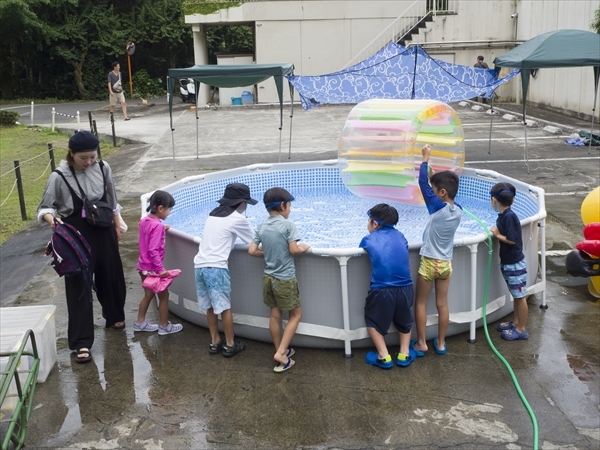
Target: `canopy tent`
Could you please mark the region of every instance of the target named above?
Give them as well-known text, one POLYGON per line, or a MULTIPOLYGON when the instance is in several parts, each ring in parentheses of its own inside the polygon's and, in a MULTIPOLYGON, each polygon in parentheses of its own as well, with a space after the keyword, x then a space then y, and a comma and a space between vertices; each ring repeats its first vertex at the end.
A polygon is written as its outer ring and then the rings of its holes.
POLYGON ((340 71, 320 76, 290 76, 286 77, 299 93, 304 110, 323 104, 353 104, 374 98, 409 99, 436 99, 447 103, 477 97, 491 97, 496 88, 519 73, 514 71, 503 79, 498 79, 498 72, 494 71, 449 63, 432 58, 418 45, 408 49, 394 43, 390 43, 374 55, 358 64, 340 71))
MULTIPOLYGON (((181 78, 190 78, 194 80, 196 90, 198 94, 200 82, 212 86, 227 88, 247 86, 259 83, 273 76, 276 85, 280 106, 280 126, 279 151, 281 160, 281 135, 283 123, 283 77, 287 75, 293 75, 294 65, 290 63, 283 64, 224 65, 197 65, 187 68, 168 69, 167 84, 169 99, 170 125, 172 134, 173 157, 175 161, 175 155, 173 133, 174 131, 172 109, 176 82, 181 78)), ((197 143, 198 147, 198 109, 196 104, 197 143)), ((293 117, 293 89, 290 84, 290 94, 292 98, 292 113, 290 117, 293 117)), ((290 121, 290 153, 291 151, 291 119, 290 121)))
POLYGON ((532 71, 543 68, 556 68, 594 66, 595 85, 594 104, 592 112, 591 134, 593 129, 600 73, 600 34, 582 30, 566 29, 541 34, 527 41, 501 56, 497 57, 493 61, 496 67, 508 67, 521 69, 521 74, 523 98, 523 124, 525 128, 525 146, 528 163, 526 123, 526 100, 529 83, 532 71))

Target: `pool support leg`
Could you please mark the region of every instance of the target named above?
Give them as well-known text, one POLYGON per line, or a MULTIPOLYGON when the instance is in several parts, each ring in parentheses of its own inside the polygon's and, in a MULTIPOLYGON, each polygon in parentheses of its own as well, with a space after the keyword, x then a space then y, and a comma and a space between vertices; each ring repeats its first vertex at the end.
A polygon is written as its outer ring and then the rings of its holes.
POLYGON ((542 295, 542 303, 539 308, 545 310, 549 308, 546 302, 546 266, 545 233, 545 219, 541 219, 538 223, 541 233, 541 276, 544 289, 543 288, 542 295))
MULTIPOLYGON (((349 310, 348 287, 347 264, 350 257, 344 256, 336 257, 340 266, 342 299, 343 319, 343 325, 346 335, 348 335, 350 328, 349 310)), ((353 358, 351 347, 351 340, 345 338, 344 343, 344 357, 349 358, 353 358)))
MULTIPOLYGON (((478 245, 476 244, 469 245, 471 256, 471 314, 473 315, 473 319, 470 323, 470 329, 468 343, 477 343, 476 334, 476 325, 477 319, 475 318, 476 304, 476 294, 477 282, 476 278, 477 264, 477 250, 478 245)), ((486 319, 484 316, 483 318, 484 322, 486 319)))

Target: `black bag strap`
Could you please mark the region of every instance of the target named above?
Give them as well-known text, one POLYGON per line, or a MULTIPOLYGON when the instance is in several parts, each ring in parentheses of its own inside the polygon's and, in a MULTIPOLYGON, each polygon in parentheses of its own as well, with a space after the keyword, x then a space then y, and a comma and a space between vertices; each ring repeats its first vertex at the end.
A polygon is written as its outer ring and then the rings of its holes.
POLYGON ((60 170, 57 169, 53 171, 58 174, 59 174, 67 186, 72 196, 74 200, 77 196, 75 192, 71 186, 66 179, 64 175, 60 170))
MULTIPOLYGON (((104 186, 103 195, 101 199, 102 201, 106 201, 106 176, 104 170, 104 165, 103 161, 99 161, 99 166, 100 166, 103 177, 103 184, 104 186)), ((79 183, 76 174, 75 170, 73 166, 69 166, 70 169, 73 176, 74 177, 79 189, 82 199, 87 199, 87 197, 79 183)), ((64 175, 63 178, 64 180, 64 175)))

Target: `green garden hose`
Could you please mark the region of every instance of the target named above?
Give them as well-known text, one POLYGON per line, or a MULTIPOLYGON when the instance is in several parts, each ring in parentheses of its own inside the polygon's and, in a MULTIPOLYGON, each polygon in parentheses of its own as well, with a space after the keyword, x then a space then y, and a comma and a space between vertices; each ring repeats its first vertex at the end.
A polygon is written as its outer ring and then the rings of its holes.
POLYGON ((510 365, 503 356, 496 348, 490 338, 487 325, 486 314, 487 300, 489 281, 491 270, 493 248, 491 234, 485 224, 477 217, 464 208, 463 212, 478 222, 480 226, 484 229, 487 236, 487 244, 489 249, 488 254, 488 262, 485 282, 483 295, 482 310, 482 318, 483 326, 487 342, 493 352, 507 368, 516 390, 531 419, 533 427, 533 449, 538 450, 538 426, 535 414, 522 391, 517 379, 510 365))

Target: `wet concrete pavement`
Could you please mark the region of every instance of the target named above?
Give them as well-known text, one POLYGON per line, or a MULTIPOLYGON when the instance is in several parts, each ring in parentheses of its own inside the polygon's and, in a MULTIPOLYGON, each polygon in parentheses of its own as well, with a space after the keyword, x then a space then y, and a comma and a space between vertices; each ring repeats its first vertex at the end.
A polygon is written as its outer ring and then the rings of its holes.
MULTIPOLYGON (((380 370, 364 364, 365 349, 354 349, 354 358, 346 359, 340 350, 297 349, 295 368, 284 374, 272 373, 272 344, 249 341, 247 350, 231 359, 207 354, 208 331, 172 316, 170 320, 184 323, 185 329, 177 335, 134 334, 131 326, 142 293, 135 267, 138 256, 136 226, 140 213, 139 196, 189 175, 257 163, 278 162, 279 108, 216 108, 199 110, 200 142, 196 147, 196 118, 187 105, 176 105, 175 132, 172 138, 164 101, 150 108, 130 104, 131 122, 116 121, 117 135, 139 143, 122 146, 107 159, 113 168, 126 222, 131 226, 121 245, 128 290, 126 331, 106 330, 98 308, 92 364, 76 365, 66 343, 66 309, 63 283, 39 254, 50 232, 34 224, 2 246, 2 260, 10 254, 15 267, 34 266, 32 275, 9 290, 4 281, 17 275, 2 268, 2 306, 56 305, 58 361, 46 382, 37 386, 27 442, 29 448, 133 448, 156 449, 203 448, 225 449, 236 448, 398 448, 525 449, 533 446, 533 428, 528 414, 516 393, 506 369, 488 347, 483 329, 477 329, 477 342, 469 345, 467 333, 448 338, 448 354, 442 357, 430 352, 405 369, 380 370), (19 249, 30 241, 29 262, 19 264, 19 249)), ((573 131, 589 128, 589 123, 556 115, 547 120, 563 124, 563 134, 552 136, 539 127, 529 129, 529 174, 523 158, 523 126, 494 117, 492 152, 488 155, 489 115, 453 104, 464 124, 468 167, 491 169, 547 190, 547 249, 558 252, 548 258, 547 310, 540 309, 541 293, 530 297, 529 341, 503 342, 492 323, 489 336, 512 367, 538 421, 540 449, 597 449, 600 445, 600 331, 599 303, 586 291, 587 280, 571 278, 564 273, 562 250, 570 250, 581 237, 580 205, 585 195, 600 183, 600 151, 566 146, 563 139, 573 131)), ((291 161, 336 158, 338 137, 351 106, 334 106, 294 112, 291 161)), ((287 161, 289 118, 286 110, 283 134, 283 161, 287 161)), ((108 120, 98 120, 98 131, 111 135, 108 120)), ((148 319, 157 320, 157 311, 151 308, 148 319)))

